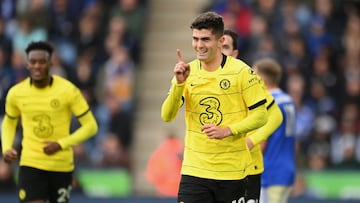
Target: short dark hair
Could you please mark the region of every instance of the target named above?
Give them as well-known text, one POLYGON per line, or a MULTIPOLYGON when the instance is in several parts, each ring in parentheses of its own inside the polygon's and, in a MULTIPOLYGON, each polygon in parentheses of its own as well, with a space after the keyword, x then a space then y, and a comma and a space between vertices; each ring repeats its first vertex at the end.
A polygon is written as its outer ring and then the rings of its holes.
POLYGON ((234 50, 238 50, 238 34, 235 32, 229 29, 225 29, 224 31, 224 35, 228 35, 232 38, 233 42, 233 48, 234 50))
POLYGON ((203 29, 207 29, 211 30, 213 34, 214 34, 219 38, 223 35, 224 31, 224 24, 222 16, 218 14, 215 12, 210 11, 201 14, 197 17, 195 19, 192 23, 190 27, 192 29, 199 29, 199 30, 203 29))
POLYGON ((35 50, 43 50, 49 53, 49 57, 51 58, 54 48, 53 47, 49 42, 41 41, 35 41, 37 42, 33 42, 29 43, 28 47, 25 50, 26 54, 28 55, 30 51, 35 50))

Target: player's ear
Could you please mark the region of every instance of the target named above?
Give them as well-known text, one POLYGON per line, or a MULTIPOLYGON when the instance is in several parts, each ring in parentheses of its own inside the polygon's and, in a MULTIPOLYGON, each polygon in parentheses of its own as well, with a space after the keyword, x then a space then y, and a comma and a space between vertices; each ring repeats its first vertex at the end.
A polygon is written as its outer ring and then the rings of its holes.
POLYGON ((234 50, 232 55, 233 55, 234 58, 237 58, 238 56, 239 51, 238 50, 234 50))
POLYGON ((222 35, 219 39, 219 43, 222 45, 224 43, 225 39, 224 35, 222 35))

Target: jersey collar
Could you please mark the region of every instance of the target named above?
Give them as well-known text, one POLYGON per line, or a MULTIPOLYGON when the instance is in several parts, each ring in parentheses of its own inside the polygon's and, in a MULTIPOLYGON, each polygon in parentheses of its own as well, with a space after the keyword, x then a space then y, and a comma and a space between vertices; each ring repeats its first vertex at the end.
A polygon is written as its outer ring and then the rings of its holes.
MULTIPOLYGON (((50 81, 48 86, 52 86, 53 82, 53 76, 50 76, 50 81)), ((33 81, 31 77, 30 76, 30 82, 29 80, 30 83, 30 87, 33 83, 33 81)))

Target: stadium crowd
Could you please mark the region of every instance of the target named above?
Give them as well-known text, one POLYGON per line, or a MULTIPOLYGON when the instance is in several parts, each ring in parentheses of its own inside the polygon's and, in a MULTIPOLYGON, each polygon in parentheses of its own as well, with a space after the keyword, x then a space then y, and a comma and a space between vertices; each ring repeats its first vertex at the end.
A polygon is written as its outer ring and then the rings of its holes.
POLYGON ((213 10, 223 15, 226 27, 237 31, 240 37, 239 42, 239 58, 251 65, 256 60, 263 57, 271 57, 280 62, 283 68, 282 88, 290 94, 296 103, 297 111, 297 126, 296 137, 298 141, 298 168, 314 170, 335 169, 354 169, 360 166, 360 48, 360 5, 358 1, 318 0, 311 1, 287 0, 282 1, 270 0, 216 0, 205 10, 213 10))
MULTIPOLYGON (((296 103, 297 113, 298 168, 316 170, 333 169, 354 169, 360 167, 360 3, 355 0, 213 0, 205 10, 214 10, 223 16, 227 28, 234 30, 239 34, 239 57, 250 65, 259 58, 269 56, 280 62, 283 68, 282 88, 290 94, 296 103)), ((54 57, 53 73, 66 77, 79 87, 91 105, 99 125, 99 133, 91 140, 74 148, 78 167, 123 167, 131 170, 131 162, 129 152, 132 140, 132 115, 136 109, 134 99, 134 77, 141 59, 142 41, 146 24, 145 18, 147 10, 147 0, 1 0, 0 8, 0 121, 4 113, 4 100, 8 89, 14 84, 27 76, 24 58, 24 49, 29 42, 35 40, 48 40, 54 44, 57 51, 54 57)), ((11 189, 14 183, 11 177, 11 169, 0 162, 0 190, 11 189)), ((20 131, 18 144, 20 148, 20 131)))
MULTIPOLYGON (((42 40, 51 42, 55 48, 51 73, 63 76, 79 87, 89 103, 99 124, 98 134, 88 141, 75 147, 75 158, 77 167, 113 168, 120 167, 130 170, 129 150, 132 140, 132 116, 135 110, 134 95, 134 75, 140 59, 142 37, 145 25, 143 20, 146 14, 146 0, 109 0, 105 1, 95 0, 5 0, 0 2, 0 122, 4 115, 5 96, 10 87, 28 76, 25 64, 25 47, 32 41, 42 40)), ((14 185, 13 175, 15 170, 1 162, 0 167, 0 191, 12 190, 14 185)), ((16 148, 21 148, 21 131, 17 130, 16 148)), ((79 125, 74 118, 73 130, 79 125)))

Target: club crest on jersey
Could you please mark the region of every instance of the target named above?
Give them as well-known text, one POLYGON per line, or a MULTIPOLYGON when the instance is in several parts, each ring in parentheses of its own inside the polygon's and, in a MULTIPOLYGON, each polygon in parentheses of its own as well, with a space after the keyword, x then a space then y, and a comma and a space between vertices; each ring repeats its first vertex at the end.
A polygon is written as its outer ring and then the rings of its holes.
POLYGON ((250 68, 249 71, 248 69, 249 74, 254 75, 255 75, 255 74, 254 70, 250 68))
POLYGON ((57 99, 52 99, 50 102, 50 106, 55 109, 59 108, 60 106, 60 101, 57 99))
POLYGON ((230 88, 231 82, 230 84, 230 80, 226 79, 224 79, 220 81, 220 87, 225 90, 230 88))

